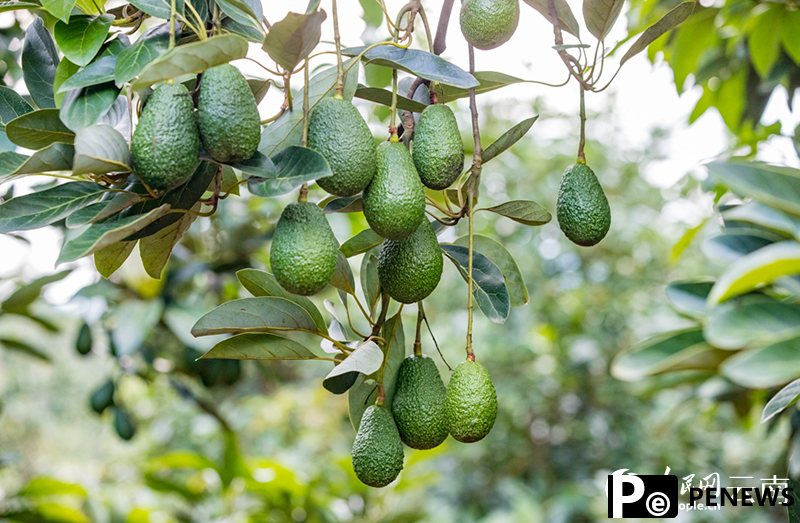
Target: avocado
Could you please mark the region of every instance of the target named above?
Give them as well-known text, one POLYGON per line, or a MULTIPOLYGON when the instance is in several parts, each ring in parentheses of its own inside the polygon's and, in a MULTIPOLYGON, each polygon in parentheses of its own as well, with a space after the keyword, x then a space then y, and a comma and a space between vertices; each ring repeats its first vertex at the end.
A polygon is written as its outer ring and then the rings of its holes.
POLYGON ((520 12, 518 0, 464 0, 460 13, 460 23, 462 32, 466 40, 473 46, 479 49, 486 50, 494 49, 509 40, 514 33, 518 25, 520 12))
POLYGON ((425 196, 423 187, 409 152, 401 143, 387 141, 378 145, 376 154, 377 162, 377 170, 374 178, 364 191, 363 200, 364 214, 371 228, 382 237, 393 240, 401 240, 413 234, 424 219, 425 211, 425 196))
POLYGON ((173 188, 187 181, 192 175, 199 162, 200 139, 192 100, 186 87, 181 84, 162 84, 153 92, 143 110, 131 141, 131 157, 133 171, 142 182, 152 189, 165 190, 173 188))
POLYGON ((464 150, 459 129, 454 114, 448 106, 441 104, 436 104, 427 107, 422 113, 414 133, 412 155, 415 166, 424 185, 435 190, 442 190, 447 188, 460 176, 464 161, 464 150))
POLYGON ((361 115, 352 103, 341 99, 329 97, 320 100, 310 114, 308 130, 308 147, 317 151, 328 161, 333 175, 316 180, 317 184, 328 193, 338 196, 347 197, 359 194, 370 182, 376 173, 376 145, 369 128, 361 115))
POLYGON ((429 296, 439 283, 443 268, 443 254, 432 226, 427 219, 423 219, 415 232, 410 236, 402 240, 384 240, 378 259, 378 274, 382 288, 394 299, 402 303, 415 303, 429 296))
POLYGON ((288 205, 283 211, 276 226, 272 241, 270 253, 270 262, 274 275, 281 286, 289 292, 300 295, 309 295, 314 294, 326 286, 336 269, 338 252, 338 243, 322 210, 316 204, 309 202, 296 202, 288 205))
POLYGON ((459 441, 466 443, 479 441, 489 433, 496 419, 498 406, 495 388, 489 374, 483 366, 476 362, 467 360, 458 365, 452 375, 448 386, 445 401, 445 413, 448 430, 453 437, 459 441))
POLYGON ((358 478, 367 485, 374 487, 384 487, 396 479, 403 467, 404 452, 398 429, 390 412, 385 406, 373 405, 365 409, 352 449, 352 461, 354 470, 358 478))
POLYGON ((402 441, 411 448, 424 450, 436 447, 444 441, 448 434, 444 411, 446 390, 434 361, 430 357, 422 356, 411 356, 404 359, 398 371, 392 405, 392 412, 402 441))
POLYGON ((610 227, 611 217, 609 203, 597 178, 591 168, 584 164, 575 164, 567 167, 561 182, 556 208, 559 225, 564 234, 574 243, 581 246, 593 246, 602 240, 606 235, 610 227))
POLYGON ((238 163, 248 159, 256 152, 260 139, 261 127, 257 104, 247 81, 237 68, 229 64, 223 64, 207 70, 203 73, 197 102, 200 137, 206 151, 217 161, 228 163, 238 163))
POLYGON ((115 385, 113 381, 107 381, 95 390, 90 397, 90 406, 96 413, 101 414, 105 409, 114 405, 114 398, 115 385))

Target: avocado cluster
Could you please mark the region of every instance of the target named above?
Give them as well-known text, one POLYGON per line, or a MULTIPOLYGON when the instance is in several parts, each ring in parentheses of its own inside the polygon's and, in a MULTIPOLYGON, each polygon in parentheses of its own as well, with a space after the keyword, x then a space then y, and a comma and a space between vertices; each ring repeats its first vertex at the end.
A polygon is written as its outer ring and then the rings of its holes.
POLYGON ((467 360, 458 365, 446 388, 433 360, 416 350, 414 355, 406 358, 398 370, 391 410, 381 403, 368 407, 364 413, 353 445, 352 460, 355 473, 362 482, 372 487, 383 487, 394 481, 403 468, 403 443, 411 448, 422 450, 432 449, 442 444, 450 433, 458 441, 469 443, 478 441, 486 436, 493 426, 497 415, 497 400, 495 388, 486 369, 475 361, 467 360))

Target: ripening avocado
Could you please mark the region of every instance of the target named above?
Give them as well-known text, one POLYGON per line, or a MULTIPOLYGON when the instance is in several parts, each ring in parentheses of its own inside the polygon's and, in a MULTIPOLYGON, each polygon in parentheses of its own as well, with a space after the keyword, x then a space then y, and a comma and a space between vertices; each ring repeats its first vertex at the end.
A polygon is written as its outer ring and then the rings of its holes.
POLYGON ((575 164, 567 167, 561 182, 557 203, 557 218, 561 229, 570 240, 579 246, 593 246, 602 240, 606 235, 610 227, 611 217, 609 203, 599 182, 591 168, 584 164, 575 164))
POLYGON ((115 385, 113 381, 107 381, 95 390, 90 397, 90 406, 96 413, 101 414, 105 409, 114 405, 114 397, 115 385))
POLYGON ((409 447, 422 450, 437 447, 446 439, 448 432, 444 410, 446 390, 434 361, 430 357, 422 356, 411 356, 404 359, 398 371, 392 405, 392 412, 402 441, 409 447))
POLYGON ((141 181, 152 189, 165 190, 173 188, 187 181, 192 175, 199 162, 200 139, 192 99, 186 87, 181 84, 164 84, 155 89, 144 108, 132 137, 131 146, 131 157, 133 171, 141 181))
POLYGON ((300 295, 311 295, 319 291, 327 285, 336 269, 338 250, 338 243, 322 210, 316 204, 309 202, 296 202, 288 205, 283 211, 276 226, 272 241, 270 253, 270 261, 273 272, 280 285, 289 292, 300 295))
POLYGON ((352 461, 354 470, 358 478, 367 485, 374 487, 383 487, 395 480, 403 468, 404 451, 398 430, 392 415, 386 406, 372 405, 365 410, 352 448, 352 461))
POLYGON ((436 104, 427 107, 421 114, 414 134, 412 156, 415 166, 424 185, 435 190, 442 190, 448 188, 460 175, 464 162, 464 149, 456 119, 451 109, 443 104, 436 104))
POLYGON ((468 443, 479 441, 487 435, 493 427, 497 414, 498 406, 495 388, 488 372, 483 366, 476 362, 467 360, 459 364, 451 376, 445 399, 445 413, 448 429, 454 438, 461 442, 468 443))
POLYGON ((254 96, 245 78, 237 68, 229 64, 223 64, 207 70, 203 73, 197 104, 200 136, 205 149, 217 162, 236 163, 249 159, 256 151, 259 144, 261 131, 260 118, 254 96))
POLYGON ((466 40, 473 46, 479 49, 486 50, 494 49, 509 40, 514 33, 518 25, 520 12, 519 5, 519 0, 464 0, 460 12, 460 23, 462 32, 466 40))
POLYGON ((364 191, 363 200, 364 214, 371 228, 382 237, 393 240, 401 240, 411 235, 425 218, 425 196, 423 187, 409 152, 401 143, 387 141, 377 146, 377 170, 374 178, 364 191))
POLYGON ((402 303, 415 303, 429 296, 439 283, 443 268, 443 255, 431 223, 425 218, 410 237, 400 240, 384 240, 378 259, 378 274, 382 288, 395 300, 402 303))
POLYGON ((333 175, 316 180, 317 184, 330 194, 345 197, 359 194, 372 180, 376 171, 376 148, 374 139, 365 121, 353 104, 342 99, 327 97, 319 101, 310 114, 308 132, 308 147, 317 151, 328 161, 333 175))

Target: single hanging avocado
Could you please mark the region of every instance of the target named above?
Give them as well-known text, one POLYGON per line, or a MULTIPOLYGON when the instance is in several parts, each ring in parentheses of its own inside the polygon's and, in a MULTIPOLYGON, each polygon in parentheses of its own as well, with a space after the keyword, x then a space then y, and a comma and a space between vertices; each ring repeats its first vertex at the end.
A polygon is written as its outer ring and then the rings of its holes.
POLYGON ((229 64, 224 64, 206 70, 203 74, 197 103, 200 135, 204 148, 216 161, 228 163, 238 163, 252 157, 259 145, 261 129, 260 118, 254 96, 246 80, 236 67, 229 64))
POLYGON ((143 110, 131 141, 131 157, 133 171, 142 182, 152 189, 165 190, 173 188, 187 181, 192 175, 199 162, 200 139, 192 100, 186 87, 181 84, 162 84, 153 92, 143 110))
POLYGON ((575 164, 567 167, 561 182, 557 203, 557 218, 561 229, 570 240, 579 246, 593 246, 602 240, 609 230, 611 222, 611 215, 608 201, 598 180, 593 171, 586 164, 575 164))
POLYGON ((411 236, 401 240, 384 240, 378 259, 378 274, 381 285, 390 297, 402 303, 415 303, 429 296, 439 283, 443 268, 443 254, 432 226, 424 217, 422 222, 411 236))
POLYGON ((476 362, 467 360, 459 364, 451 376, 445 399, 445 414, 449 432, 457 440, 466 443, 476 442, 485 437, 493 427, 497 414, 498 406, 495 388, 489 374, 483 366, 476 362))
POLYGON ((336 269, 338 250, 338 243, 322 210, 316 204, 309 202, 296 202, 288 205, 283 211, 275 229, 270 250, 270 262, 274 275, 281 286, 292 293, 300 295, 311 295, 319 291, 327 285, 336 269))
POLYGON ((509 40, 514 33, 518 25, 520 12, 518 0, 464 0, 460 12, 460 22, 462 33, 467 41, 473 46, 479 49, 486 50, 494 49, 509 40))
POLYGON ((456 119, 451 109, 443 104, 436 104, 427 107, 422 113, 414 133, 412 155, 413 160, 422 182, 426 186, 435 190, 442 190, 447 188, 460 176, 464 161, 464 149, 456 119))
POLYGON ((372 405, 365 410, 352 449, 352 462, 355 473, 361 482, 373 487, 383 487, 395 480, 403 468, 404 453, 399 433, 392 415, 385 406, 372 405))
POLYGON ((422 450, 437 447, 446 439, 448 432, 444 410, 446 390, 434 361, 426 356, 411 356, 404 359, 398 371, 392 405, 392 412, 402 440, 409 447, 422 450))
POLYGON ((401 143, 386 141, 377 146, 377 170, 374 178, 364 191, 363 200, 364 214, 371 228, 382 237, 393 240, 400 240, 406 238, 416 231, 420 223, 424 220, 425 210, 425 196, 423 187, 410 154, 401 143))
POLYGON ((333 175, 316 180, 317 184, 330 194, 346 197, 358 194, 372 181, 376 171, 376 145, 368 126, 361 115, 352 103, 341 99, 326 97, 319 101, 310 114, 308 133, 308 147, 317 151, 328 161, 333 175))

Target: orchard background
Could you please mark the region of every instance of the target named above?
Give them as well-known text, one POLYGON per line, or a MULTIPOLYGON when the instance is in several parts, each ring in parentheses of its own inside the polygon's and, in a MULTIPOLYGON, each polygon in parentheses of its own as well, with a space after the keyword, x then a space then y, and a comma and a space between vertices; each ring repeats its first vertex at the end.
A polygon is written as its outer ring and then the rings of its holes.
MULTIPOLYGON (((296 199, 296 191, 267 199, 247 193, 221 200, 213 217, 198 219, 181 239, 159 279, 149 276, 135 252, 109 279, 101 278, 90 257, 55 265, 67 229, 62 221, 41 229, 0 235, 0 293, 0 516, 15 521, 269 521, 565 521, 592 521, 606 518, 605 475, 619 468, 658 474, 667 466, 680 475, 798 476, 794 386, 765 408, 769 399, 800 375, 798 301, 800 188, 793 138, 799 119, 790 102, 800 79, 800 14, 791 3, 730 1, 697 3, 687 20, 625 64, 608 90, 587 94, 586 157, 606 190, 612 209, 611 231, 599 245, 585 250, 568 242, 554 220, 533 228, 491 213, 476 213, 475 233, 495 238, 514 256, 527 289, 528 304, 513 308, 502 326, 475 312, 474 350, 498 387, 499 415, 493 431, 479 443, 464 446, 450 439, 433 451, 405 451, 405 468, 398 481, 380 491, 362 485, 353 474, 349 453, 354 435, 346 396, 333 396, 320 385, 331 365, 323 362, 195 360, 220 340, 190 336, 195 321, 221 303, 249 295, 235 278, 239 268, 268 268, 269 241, 282 208, 296 199), (113 405, 98 416, 89 404, 110 380, 114 383, 113 405), (753 159, 790 167, 776 171, 753 159)), ((524 137, 482 169, 480 208, 520 199, 534 200, 553 213, 562 171, 575 160, 580 126, 578 87, 574 79, 565 88, 518 82, 477 96, 483 148, 526 119, 539 115, 524 137)), ((522 1, 519 28, 508 43, 492 51, 475 51, 475 71, 499 71, 521 79, 558 83, 568 77, 548 19, 522 1)), ((454 367, 464 356, 467 287, 447 259, 442 281, 425 303, 428 319, 445 359, 454 367)), ((34 19, 52 30, 57 19, 45 9, 20 9, 0 2, 0 69, 3 84, 27 97, 23 42, 34 19)), ((679 2, 626 2, 605 43, 609 78, 635 39, 679 2)), ((338 6, 343 46, 368 45, 389 38, 377 2, 341 0, 338 6)), ((442 57, 468 71, 468 48, 459 30, 456 3, 442 57)), ((389 107, 354 98, 377 140, 388 138, 389 107)), ((361 213, 327 214, 340 244, 367 227, 361 213)), ((3 177, 3 201, 41 189, 52 177, 3 177)), ((723 512, 732 521, 786 521, 786 511, 748 508, 723 512)), ((391 71, 374 65, 358 68, 361 85, 391 91, 391 71)), ((468 99, 452 102, 470 163, 472 137, 468 99)), ((272 84, 258 107, 264 120, 275 116, 285 94, 272 84)), ((264 18, 273 24, 307 5, 262 4, 264 18)), ((324 0, 318 7, 327 12, 317 51, 334 49, 330 4, 324 0)), ((404 314, 406 354, 410 354, 417 312, 411 306, 404 314)), ((250 79, 270 76, 249 59, 232 62, 250 79)), ((435 358, 446 383, 449 372, 424 331, 423 351, 435 358)), ((569 2, 585 42, 595 43, 584 26, 581 2, 569 2)), ((423 2, 435 33, 442 2, 423 2)), ((329 53, 313 60, 311 76, 336 61, 329 53)), ((270 63, 260 43, 250 42, 247 56, 270 63)), ((411 48, 428 50, 419 20, 411 48)), ((342 314, 335 289, 327 288, 314 301, 331 300, 342 314)), ((0 150, 31 154, 2 135, 0 150)), ((463 224, 439 238, 445 243, 465 234, 463 224)), ((394 16, 404 4, 390 0, 385 9, 394 16)), ((312 185, 309 198, 316 202, 327 196, 312 185)), ((149 18, 136 35, 164 21, 149 18)), ((715 517, 694 512, 691 521, 713 521, 715 517)), ((302 72, 291 79, 294 89, 302 87, 302 72)), ((360 287, 360 262, 352 265, 360 287)))

